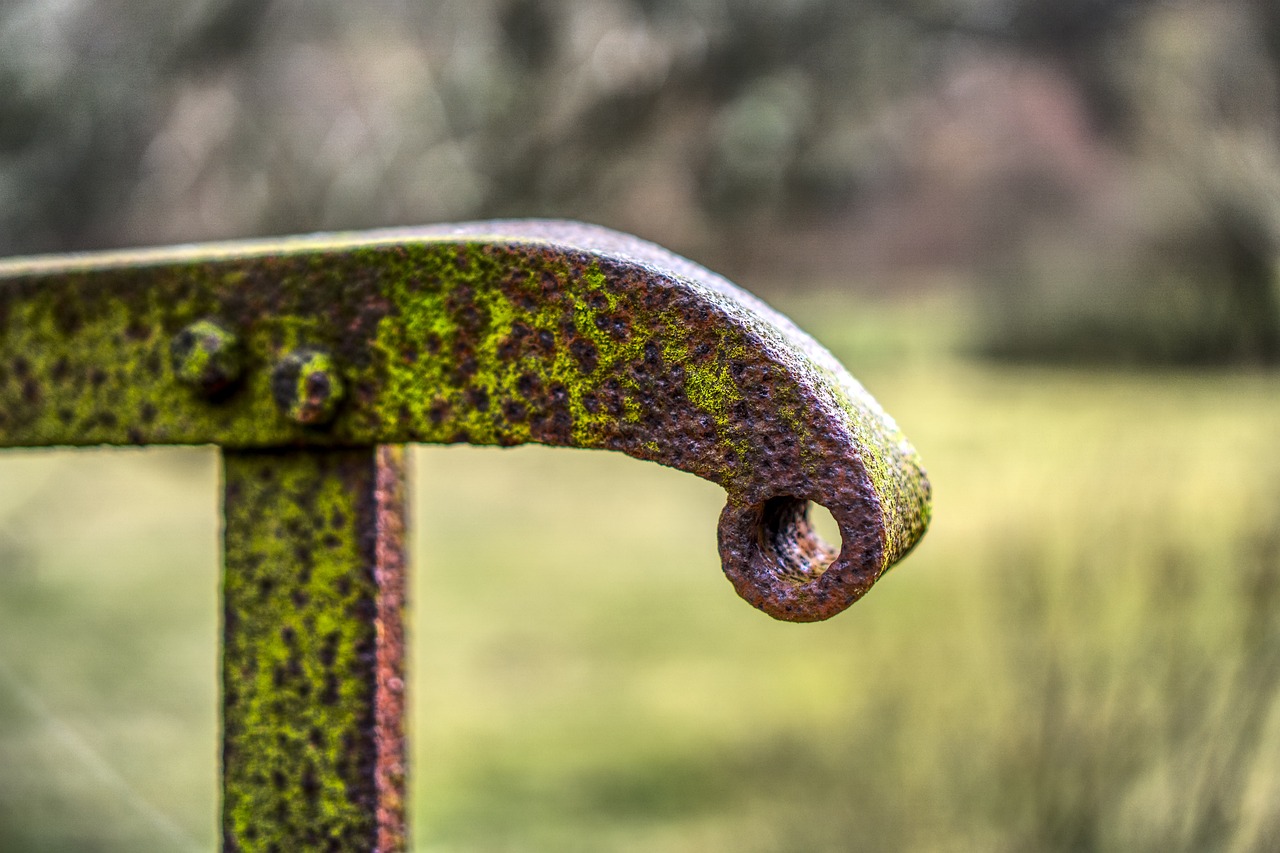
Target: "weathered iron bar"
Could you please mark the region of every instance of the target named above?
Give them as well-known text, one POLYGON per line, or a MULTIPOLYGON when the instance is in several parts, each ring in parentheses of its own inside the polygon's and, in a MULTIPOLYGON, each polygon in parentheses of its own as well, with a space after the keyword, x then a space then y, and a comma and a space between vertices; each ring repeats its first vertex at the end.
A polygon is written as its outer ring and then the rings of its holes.
POLYGON ((774 617, 794 621, 824 620, 848 607, 919 540, 929 521, 930 487, 918 457, 894 422, 829 353, 785 318, 714 273, 637 238, 574 222, 514 221, 136 251, 0 260, 0 447, 123 444, 217 444, 225 450, 224 843, 228 850, 305 849, 403 849, 403 479, 396 445, 417 442, 513 445, 527 442, 615 450, 696 474, 726 488, 718 535, 723 570, 742 598, 774 617), (843 539, 836 549, 821 541, 807 520, 811 502, 830 509, 843 539))
POLYGON ((402 615, 405 583, 403 449, 383 446, 348 449, 224 451, 224 496, 222 825, 225 850, 402 850, 404 841, 405 745, 402 716, 404 697, 404 639, 402 615))

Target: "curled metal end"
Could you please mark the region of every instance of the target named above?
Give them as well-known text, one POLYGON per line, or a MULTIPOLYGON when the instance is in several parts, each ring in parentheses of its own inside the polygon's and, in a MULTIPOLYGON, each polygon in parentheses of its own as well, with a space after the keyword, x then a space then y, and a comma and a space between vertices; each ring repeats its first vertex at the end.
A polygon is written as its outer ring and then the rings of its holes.
POLYGON ((867 507, 836 506, 831 510, 840 528, 842 541, 838 548, 824 541, 813 528, 809 516, 812 501, 790 495, 781 495, 746 505, 726 504, 719 522, 720 550, 724 572, 742 598, 776 619, 800 622, 820 621, 835 616, 863 595, 883 572, 883 548, 879 546, 874 514, 866 512, 867 507))
POLYGON ((836 615, 862 597, 886 571, 915 547, 928 527, 931 514, 931 485, 918 455, 894 421, 823 348, 794 330, 790 337, 793 348, 817 369, 792 371, 804 392, 804 419, 758 419, 760 440, 750 445, 754 461, 744 476, 726 486, 729 498, 720 518, 718 536, 723 570, 741 597, 774 618, 796 622, 822 621, 836 615), (812 526, 808 513, 815 504, 828 510, 838 525, 840 542, 826 543, 812 526))

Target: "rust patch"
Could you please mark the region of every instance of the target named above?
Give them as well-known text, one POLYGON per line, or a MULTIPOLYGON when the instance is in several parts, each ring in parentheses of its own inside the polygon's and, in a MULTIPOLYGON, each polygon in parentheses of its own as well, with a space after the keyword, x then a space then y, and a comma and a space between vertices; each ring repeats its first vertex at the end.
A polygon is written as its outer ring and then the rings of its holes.
POLYGON ((401 446, 381 446, 376 449, 376 538, 374 576, 377 589, 375 724, 377 815, 377 853, 390 853, 406 849, 405 800, 408 756, 404 725, 405 697, 405 637, 404 626, 407 580, 405 451, 401 446))

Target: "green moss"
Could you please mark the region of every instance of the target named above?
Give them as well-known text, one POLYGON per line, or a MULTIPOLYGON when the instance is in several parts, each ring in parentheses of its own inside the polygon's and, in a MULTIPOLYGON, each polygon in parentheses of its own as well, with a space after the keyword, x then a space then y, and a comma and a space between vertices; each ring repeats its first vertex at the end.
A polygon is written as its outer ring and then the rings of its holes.
POLYGON ((322 425, 331 421, 343 399, 345 388, 340 371, 332 356, 324 351, 303 347, 289 351, 273 368, 272 388, 274 396, 286 417, 297 423, 308 425, 322 425))
POLYGON ((931 501, 921 459, 896 424, 853 379, 831 376, 828 383, 836 392, 836 400, 846 414, 863 466, 880 501, 883 523, 885 556, 881 571, 889 568, 917 543, 929 525, 931 514, 931 501))
MULTIPOLYGON (((600 394, 605 380, 622 376, 622 366, 642 355, 644 344, 654 333, 642 324, 633 324, 624 340, 615 339, 601 320, 620 308, 620 300, 597 265, 578 277, 564 263, 514 256, 496 258, 474 243, 463 248, 464 263, 458 263, 451 246, 422 253, 411 267, 384 271, 393 311, 380 323, 375 345, 388 378, 379 402, 385 417, 408 417, 427 440, 449 441, 460 435, 475 444, 509 444, 527 441, 532 437, 528 423, 504 416, 507 405, 524 403, 518 385, 523 377, 532 377, 542 388, 563 388, 572 425, 572 441, 579 446, 599 446, 611 432, 617 418, 589 403, 590 396, 600 394), (562 318, 570 316, 575 337, 590 342, 594 363, 589 370, 575 354, 562 318), (462 337, 457 322, 458 294, 475 310, 480 328, 462 337), (516 330, 525 336, 551 336, 551 349, 522 346, 516 330), (541 301, 539 287, 544 276, 553 278, 559 287, 554 299, 541 301), (455 368, 466 357, 474 358, 474 373, 461 377, 455 368), (592 306, 591 293, 602 295, 605 309, 592 306), (459 341, 475 342, 474 350, 458 351, 459 341), (479 408, 473 400, 482 391, 485 405, 479 408), (494 281, 513 282, 507 287, 494 287, 494 281)), ((633 379, 620 378, 625 417, 637 421, 641 414, 633 379)))
POLYGON ((172 340, 170 350, 172 364, 176 378, 188 385, 205 392, 215 392, 232 383, 242 370, 237 336, 208 319, 202 319, 186 327, 172 340))
POLYGON ((372 451, 226 453, 223 688, 224 698, 223 824, 239 850, 329 849, 366 850, 373 833, 373 812, 360 801, 372 792, 372 720, 374 622, 370 615, 375 594, 368 543, 361 541, 361 525, 370 523, 374 460, 372 451))

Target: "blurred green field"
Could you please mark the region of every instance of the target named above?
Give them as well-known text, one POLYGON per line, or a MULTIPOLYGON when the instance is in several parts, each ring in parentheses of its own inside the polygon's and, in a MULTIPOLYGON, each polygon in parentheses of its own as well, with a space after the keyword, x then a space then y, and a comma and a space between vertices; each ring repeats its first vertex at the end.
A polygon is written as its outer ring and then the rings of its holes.
MULTIPOLYGON (((834 350, 894 415, 922 452, 936 488, 934 526, 919 549, 850 611, 822 625, 777 624, 738 600, 720 572, 714 541, 720 490, 690 476, 606 454, 543 449, 422 448, 416 451, 413 703, 415 842, 424 851, 776 851, 1277 850, 1280 838, 1280 376, 1257 373, 1115 373, 983 366, 958 356, 955 306, 933 300, 858 306, 813 293, 779 305, 834 350)), ((215 850, 217 460, 211 449, 146 451, 12 452, 0 459, 0 851, 215 850)))

